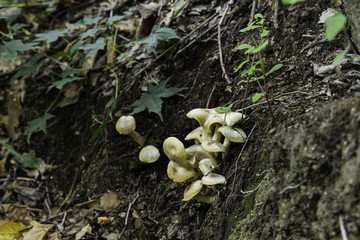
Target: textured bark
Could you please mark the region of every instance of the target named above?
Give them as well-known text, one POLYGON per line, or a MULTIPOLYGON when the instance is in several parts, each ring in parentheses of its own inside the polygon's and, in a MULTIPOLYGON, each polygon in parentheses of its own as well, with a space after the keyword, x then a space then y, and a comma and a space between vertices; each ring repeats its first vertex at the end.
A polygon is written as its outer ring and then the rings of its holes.
POLYGON ((356 45, 358 50, 360 49, 360 0, 344 0, 344 6, 349 23, 351 28, 352 38, 352 39, 356 45))

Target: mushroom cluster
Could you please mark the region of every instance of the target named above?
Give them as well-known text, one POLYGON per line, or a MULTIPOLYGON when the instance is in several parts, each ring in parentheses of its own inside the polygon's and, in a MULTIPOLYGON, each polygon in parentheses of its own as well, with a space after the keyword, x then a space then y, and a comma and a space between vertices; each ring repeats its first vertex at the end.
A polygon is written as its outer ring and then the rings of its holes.
POLYGON ((244 131, 233 126, 245 117, 243 114, 237 112, 223 113, 219 113, 214 109, 197 108, 190 111, 186 117, 196 119, 200 126, 188 134, 184 140, 194 140, 195 144, 185 148, 183 143, 178 139, 174 137, 170 137, 165 140, 163 144, 163 148, 164 152, 170 160, 167 170, 168 177, 175 182, 183 182, 188 181, 192 183, 185 189, 183 201, 187 201, 191 199, 195 199, 204 203, 211 204, 214 200, 214 193, 217 184, 223 184, 227 181, 224 176, 218 173, 219 169, 218 161, 225 158, 229 150, 231 142, 244 142, 247 137, 244 131), (207 188, 202 192, 204 184, 207 188))
POLYGON ((151 145, 145 146, 144 148, 143 146, 145 142, 145 138, 142 135, 135 131, 136 127, 136 122, 134 117, 132 116, 121 116, 117 121, 116 126, 116 130, 122 135, 128 135, 138 144, 142 147, 143 147, 142 149, 139 154, 139 160, 146 163, 151 163, 157 161, 160 156, 160 152, 159 151, 155 146, 151 145))

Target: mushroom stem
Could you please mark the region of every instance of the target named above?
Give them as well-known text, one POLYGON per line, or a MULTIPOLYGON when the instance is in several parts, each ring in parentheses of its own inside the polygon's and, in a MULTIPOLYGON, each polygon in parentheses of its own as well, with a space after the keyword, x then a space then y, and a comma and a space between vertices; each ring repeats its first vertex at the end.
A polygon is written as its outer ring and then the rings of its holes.
POLYGON ((133 138, 133 140, 141 146, 143 146, 145 142, 145 140, 143 136, 137 132, 135 131, 132 132, 131 133, 130 131, 129 136, 133 138))
POLYGON ((218 164, 217 159, 214 153, 210 152, 208 152, 209 158, 213 167, 216 168, 218 168, 218 164))

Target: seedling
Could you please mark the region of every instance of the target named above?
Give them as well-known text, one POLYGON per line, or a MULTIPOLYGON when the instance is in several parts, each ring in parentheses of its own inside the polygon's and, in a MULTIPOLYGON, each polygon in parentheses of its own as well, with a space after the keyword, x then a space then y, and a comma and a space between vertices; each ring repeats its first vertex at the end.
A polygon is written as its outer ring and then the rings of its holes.
POLYGON ((243 111, 246 97, 248 93, 248 88, 250 80, 255 80, 258 84, 260 88, 261 92, 256 94, 252 97, 252 101, 255 102, 259 100, 263 96, 265 96, 268 106, 270 112, 272 116, 273 120, 275 120, 272 111, 270 103, 269 103, 267 86, 266 83, 266 77, 273 72, 281 68, 283 64, 278 64, 273 67, 267 72, 265 70, 265 58, 261 54, 262 50, 268 45, 269 41, 264 39, 270 32, 264 25, 265 20, 263 15, 259 13, 254 16, 255 21, 247 27, 240 30, 240 32, 252 32, 260 29, 258 36, 249 33, 254 43, 250 44, 242 44, 237 48, 244 51, 245 56, 242 56, 243 60, 239 65, 235 72, 239 72, 245 65, 247 68, 241 72, 241 76, 243 79, 239 82, 247 82, 243 102, 243 111), (263 83, 260 82, 260 79, 263 79, 263 83))

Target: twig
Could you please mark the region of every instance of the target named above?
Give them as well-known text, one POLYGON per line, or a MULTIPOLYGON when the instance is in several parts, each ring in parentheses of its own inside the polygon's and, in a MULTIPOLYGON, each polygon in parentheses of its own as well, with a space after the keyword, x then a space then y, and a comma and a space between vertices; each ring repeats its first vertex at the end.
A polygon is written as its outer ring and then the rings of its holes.
POLYGON ((215 90, 217 85, 216 82, 215 82, 212 89, 207 101, 206 106, 206 108, 208 108, 210 104, 210 101, 215 90))
POLYGON ((286 187, 282 190, 278 193, 281 194, 282 194, 286 191, 290 189, 294 189, 299 187, 299 186, 303 184, 303 182, 302 182, 298 184, 293 186, 291 185, 290 185, 286 187))
POLYGON ((139 196, 138 194, 137 194, 133 201, 130 203, 129 204, 128 209, 126 214, 125 223, 125 227, 128 223, 128 219, 131 208, 139 196))
POLYGON ((247 191, 240 190, 240 193, 245 194, 243 195, 248 194, 255 192, 256 191, 257 191, 260 186, 263 182, 264 181, 261 181, 258 186, 254 189, 253 190, 247 191))
POLYGON ((224 65, 222 52, 221 41, 221 26, 227 12, 229 7, 229 4, 227 3, 223 14, 219 22, 218 27, 218 39, 219 55, 221 67, 222 70, 225 78, 228 84, 231 84, 231 81, 228 76, 226 72, 225 66, 224 65))
POLYGON ((276 29, 279 28, 278 21, 278 14, 279 4, 279 0, 275 0, 274 11, 273 22, 274 26, 276 29))
POLYGON ((252 134, 257 124, 255 124, 249 134, 239 154, 236 160, 234 174, 233 184, 231 192, 229 195, 229 196, 233 193, 236 179, 238 164, 238 162, 242 154, 242 153, 246 146, 250 137, 252 134))
POLYGON ((342 237, 343 240, 348 240, 346 231, 343 220, 342 216, 340 214, 339 221, 340 229, 342 237))
POLYGON ((253 2, 251 12, 249 21, 248 26, 252 23, 255 13, 256 4, 256 0, 253 0, 253 2))

